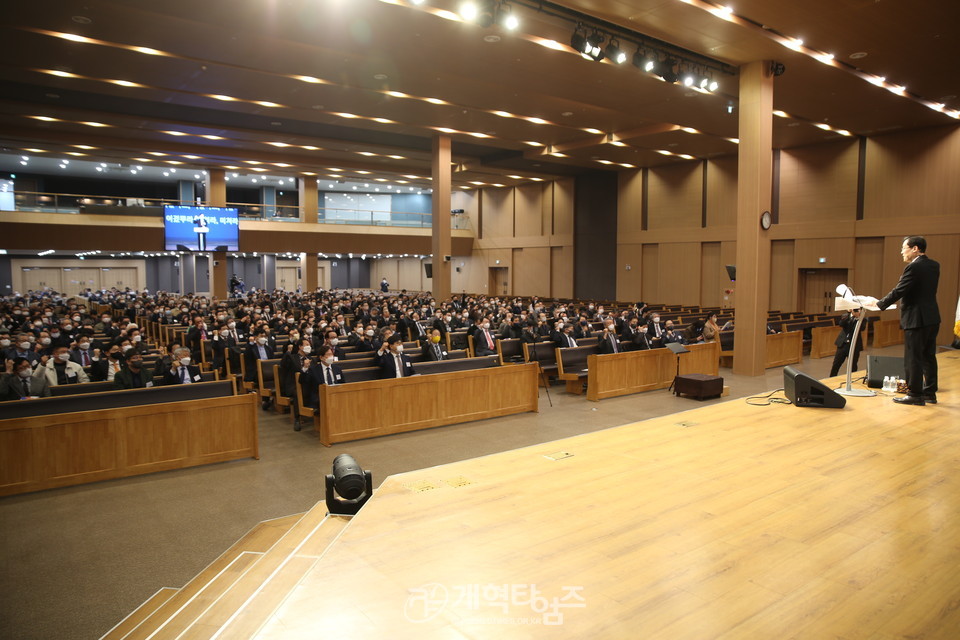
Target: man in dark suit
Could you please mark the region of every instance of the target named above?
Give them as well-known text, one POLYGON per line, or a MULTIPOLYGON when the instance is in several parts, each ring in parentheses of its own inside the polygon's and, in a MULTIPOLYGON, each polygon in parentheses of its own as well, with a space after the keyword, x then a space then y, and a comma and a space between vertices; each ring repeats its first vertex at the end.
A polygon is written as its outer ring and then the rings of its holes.
POLYGON ((193 326, 188 330, 185 340, 186 345, 191 349, 192 357, 196 363, 201 361, 201 356, 202 340, 209 340, 211 336, 204 321, 203 317, 198 315, 193 318, 193 326))
POLYGON ((448 359, 448 353, 445 346, 442 342, 442 333, 440 329, 435 328, 430 331, 429 339, 422 348, 423 361, 440 361, 448 359))
POLYGON ((603 331, 599 334, 598 341, 598 347, 601 354, 605 354, 618 353, 623 351, 620 345, 613 320, 607 320, 603 331))
POLYGON ((565 323, 555 339, 555 346, 558 348, 572 348, 578 346, 573 336, 573 324, 565 323))
POLYGON ((393 334, 388 341, 389 349, 380 357, 381 377, 385 379, 401 377, 406 377, 414 375, 415 371, 409 357, 402 354, 403 348, 402 339, 399 334, 393 334))
POLYGON ((586 315, 582 314, 580 317, 578 322, 574 329, 574 338, 578 339, 587 337, 591 337, 592 333, 591 326, 586 315))
MULTIPOLYGON (((832 377, 837 375, 841 367, 848 355, 852 339, 860 313, 858 308, 844 314, 839 321, 840 331, 835 343, 837 348, 830 375, 832 377)), ((863 335, 859 334, 854 352, 852 363, 852 368, 854 371, 858 370, 858 365, 859 357, 863 347, 863 335)))
POLYGON ((648 335, 653 340, 661 340, 661 337, 665 331, 665 327, 662 323, 658 313, 652 314, 650 322, 648 324, 648 335))
POLYGON ((165 371, 163 375, 162 385, 191 384, 202 382, 200 367, 191 364, 190 350, 186 348, 182 347, 175 351, 171 368, 165 371))
POLYGON ((300 431, 300 413, 296 398, 296 372, 302 372, 305 367, 309 369, 309 357, 312 351, 312 346, 309 338, 299 338, 282 357, 279 369, 279 378, 277 382, 281 395, 290 399, 294 414, 294 430, 300 431))
POLYGON ((339 364, 335 363, 332 348, 328 345, 324 345, 319 348, 317 355, 317 363, 308 358, 304 361, 304 366, 301 370, 300 380, 305 406, 315 409, 319 409, 319 396, 318 389, 320 385, 328 384, 330 385, 343 384, 347 381, 339 364))
POLYGON ((633 350, 648 350, 655 347, 648 335, 648 328, 646 324, 640 326, 637 332, 633 337, 631 341, 633 350))
POLYGON ((490 320, 484 319, 480 325, 476 329, 474 336, 474 350, 476 356, 483 356, 494 355, 497 353, 493 335, 490 330, 490 320))
POLYGON ((938 368, 936 358, 936 338, 941 321, 936 296, 941 265, 925 255, 927 241, 921 236, 909 236, 902 242, 901 255, 907 264, 897 285, 884 297, 875 303, 882 310, 900 300, 900 325, 904 332, 904 362, 908 396, 893 399, 895 403, 914 405, 937 404, 936 393, 938 389, 938 368))
POLYGON ((0 376, 0 401, 17 400, 29 397, 49 397, 51 393, 49 384, 46 376, 42 371, 39 375, 35 375, 30 361, 21 357, 5 360, 5 373, 0 376))
POLYGON ((114 387, 117 389, 125 389, 148 388, 153 386, 153 369, 143 366, 143 357, 140 353, 133 353, 127 359, 124 367, 114 375, 114 387))
POLYGON ((273 351, 269 345, 269 340, 267 335, 261 331, 247 347, 244 355, 245 361, 245 382, 257 382, 257 360, 265 360, 273 358, 273 351))

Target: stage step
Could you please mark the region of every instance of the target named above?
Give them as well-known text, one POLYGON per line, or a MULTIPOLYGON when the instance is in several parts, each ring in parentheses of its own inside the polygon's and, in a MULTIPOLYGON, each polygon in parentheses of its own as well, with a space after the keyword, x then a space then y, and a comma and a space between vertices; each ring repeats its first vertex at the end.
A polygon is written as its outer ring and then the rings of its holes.
POLYGON ((159 590, 153 595, 102 637, 101 640, 119 640, 124 637, 158 609, 177 593, 180 589, 169 587, 164 587, 159 590))
MULTIPOLYGON (((191 602, 198 599, 208 602, 218 596, 231 585, 222 574, 232 575, 234 582, 240 574, 234 573, 241 568, 246 569, 271 548, 301 520, 305 514, 296 514, 259 523, 196 576, 144 616, 134 625, 124 625, 124 634, 116 634, 120 624, 100 640, 140 640, 171 637, 166 632, 156 633, 183 609, 192 610, 191 602), (219 591, 210 587, 213 580, 218 582, 219 591)), ((137 611, 146 607, 145 602, 137 611)))
POLYGON ((221 638, 249 638, 273 612, 336 538, 350 520, 345 516, 327 516, 325 503, 319 503, 264 555, 225 593, 191 624, 181 638, 185 640, 216 637, 221 638))

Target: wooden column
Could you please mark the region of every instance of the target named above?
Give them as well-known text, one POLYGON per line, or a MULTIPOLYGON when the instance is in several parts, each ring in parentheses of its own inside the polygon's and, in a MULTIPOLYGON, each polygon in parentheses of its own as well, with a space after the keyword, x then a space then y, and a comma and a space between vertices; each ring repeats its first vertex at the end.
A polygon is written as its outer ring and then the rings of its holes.
POLYGON ((306 253, 301 261, 301 267, 303 276, 304 290, 305 293, 315 291, 319 285, 318 280, 318 270, 319 266, 318 262, 318 253, 306 253))
POLYGON ((451 233, 451 140, 449 136, 436 136, 433 141, 432 174, 433 189, 432 194, 432 243, 433 263, 432 293, 435 299, 439 301, 448 299, 451 294, 451 262, 445 261, 444 257, 452 254, 451 233))
MULTIPOLYGON (((210 168, 207 172, 205 183, 206 204, 209 206, 226 207, 226 170, 210 168)), ((222 300, 227 298, 228 292, 227 253, 222 252, 213 252, 213 262, 211 270, 211 296, 222 300)))
POLYGON ((299 199, 299 218, 300 222, 311 223, 318 223, 318 185, 316 177, 306 176, 298 179, 299 199))
POLYGON ((736 374, 758 376, 765 372, 766 319, 769 303, 771 254, 769 232, 760 228, 761 213, 770 210, 772 177, 772 126, 773 80, 770 61, 756 61, 740 67, 738 188, 736 265, 737 269, 735 327, 735 352, 733 370, 736 374))

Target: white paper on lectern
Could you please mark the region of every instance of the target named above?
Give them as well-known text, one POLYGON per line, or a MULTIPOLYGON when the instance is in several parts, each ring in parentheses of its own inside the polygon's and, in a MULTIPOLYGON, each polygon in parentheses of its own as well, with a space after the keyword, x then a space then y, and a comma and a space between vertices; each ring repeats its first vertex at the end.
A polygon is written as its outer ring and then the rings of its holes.
MULTIPOLYGON (((853 296, 851 300, 839 297, 835 297, 835 310, 849 310, 863 308, 870 311, 880 311, 879 307, 874 303, 868 303, 871 299, 863 296, 853 296)), ((895 305, 891 305, 885 310, 892 310, 898 307, 895 305)))

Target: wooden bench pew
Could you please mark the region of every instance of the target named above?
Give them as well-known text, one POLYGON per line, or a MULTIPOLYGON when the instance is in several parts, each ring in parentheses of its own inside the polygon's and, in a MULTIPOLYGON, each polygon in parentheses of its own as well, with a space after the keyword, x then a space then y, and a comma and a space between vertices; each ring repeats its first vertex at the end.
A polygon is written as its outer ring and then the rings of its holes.
POLYGON ((555 348, 555 357, 558 369, 558 378, 566 382, 566 392, 576 395, 582 395, 584 384, 588 377, 588 356, 599 353, 595 339, 586 338, 585 340, 592 340, 592 344, 588 344, 572 348, 555 348))
POLYGON ((535 344, 523 343, 522 346, 524 357, 524 362, 538 364, 541 372, 541 382, 544 386, 548 385, 551 378, 556 378, 558 374, 558 366, 556 360, 556 349, 552 343, 537 343, 535 344))

